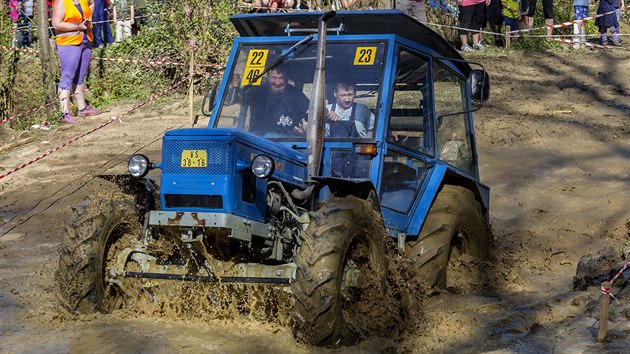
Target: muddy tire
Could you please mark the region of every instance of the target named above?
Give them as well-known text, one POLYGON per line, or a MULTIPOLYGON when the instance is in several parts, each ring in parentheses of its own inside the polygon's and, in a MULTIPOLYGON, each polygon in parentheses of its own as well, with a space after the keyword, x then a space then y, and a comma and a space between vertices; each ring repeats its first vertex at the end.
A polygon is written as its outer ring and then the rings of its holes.
POLYGON ((365 314, 372 313, 384 294, 386 270, 384 239, 385 233, 380 215, 374 212, 369 203, 356 197, 332 198, 322 208, 312 214, 311 223, 308 229, 302 233, 303 243, 296 261, 297 267, 296 279, 291 288, 296 300, 293 316, 294 322, 294 334, 299 341, 318 346, 333 346, 353 344, 363 336, 371 335, 370 330, 377 330, 365 314))
POLYGON ((405 248, 406 257, 411 260, 411 267, 409 271, 412 282, 421 286, 426 289, 434 287, 445 288, 458 284, 448 284, 446 279, 457 278, 454 273, 459 271, 457 266, 466 259, 485 260, 488 256, 488 228, 482 216, 481 206, 470 190, 459 186, 444 185, 430 209, 424 224, 417 240, 407 242, 405 248))
POLYGON ((139 238, 141 229, 135 210, 134 197, 118 192, 93 195, 79 204, 65 226, 66 235, 61 246, 59 264, 55 277, 59 285, 60 297, 61 302, 69 311, 79 313, 108 312, 122 307, 124 302, 123 295, 120 288, 105 282, 105 266, 108 259, 112 259, 114 250, 126 247, 130 236, 135 235, 139 238))

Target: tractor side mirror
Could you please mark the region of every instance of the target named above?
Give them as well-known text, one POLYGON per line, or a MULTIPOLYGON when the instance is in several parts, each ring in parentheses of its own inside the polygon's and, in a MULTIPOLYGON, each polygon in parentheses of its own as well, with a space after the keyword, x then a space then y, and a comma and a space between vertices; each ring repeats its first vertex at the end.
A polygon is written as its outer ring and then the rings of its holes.
POLYGON ((474 102, 484 102, 488 100, 490 93, 490 86, 489 77, 488 73, 484 70, 474 69, 470 74, 468 81, 469 85, 470 85, 471 97, 474 102))
POLYGON ((209 117, 211 114, 214 103, 216 97, 218 86, 219 85, 214 85, 210 90, 207 86, 202 102, 202 112, 204 115, 209 117))

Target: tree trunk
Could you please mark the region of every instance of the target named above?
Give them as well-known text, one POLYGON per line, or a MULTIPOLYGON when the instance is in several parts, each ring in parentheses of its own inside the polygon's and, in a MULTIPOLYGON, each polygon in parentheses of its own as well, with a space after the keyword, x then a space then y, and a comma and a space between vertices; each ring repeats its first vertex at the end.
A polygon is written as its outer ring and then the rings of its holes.
MULTIPOLYGON (((46 90, 46 104, 53 102, 56 98, 56 91, 53 73, 55 72, 52 60, 51 51, 51 45, 48 39, 48 29, 49 27, 47 1, 45 0, 37 0, 36 4, 38 27, 38 31, 41 66, 42 70, 42 83, 46 90)), ((49 118, 54 110, 51 106, 47 111, 49 118)))

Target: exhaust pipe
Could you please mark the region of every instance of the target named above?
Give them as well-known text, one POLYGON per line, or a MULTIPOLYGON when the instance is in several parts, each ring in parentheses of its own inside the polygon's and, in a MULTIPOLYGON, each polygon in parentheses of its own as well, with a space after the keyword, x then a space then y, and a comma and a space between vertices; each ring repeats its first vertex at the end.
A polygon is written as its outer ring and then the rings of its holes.
POLYGON ((320 170, 323 146, 324 124, 325 94, 325 67, 326 45, 327 21, 336 15, 336 11, 330 11, 325 13, 320 17, 318 25, 318 36, 316 58, 316 66, 314 74, 313 83, 314 90, 312 94, 309 106, 307 134, 307 161, 308 183, 315 183, 312 178, 320 175, 320 170))
POLYGON ((313 91, 309 105, 307 133, 307 167, 309 187, 302 191, 298 190, 294 190, 291 195, 298 200, 304 200, 311 197, 316 181, 312 178, 320 175, 320 170, 323 146, 324 126, 325 90, 325 68, 326 46, 327 21, 336 15, 336 11, 328 11, 319 18, 317 47, 316 58, 316 66, 313 81, 313 91))

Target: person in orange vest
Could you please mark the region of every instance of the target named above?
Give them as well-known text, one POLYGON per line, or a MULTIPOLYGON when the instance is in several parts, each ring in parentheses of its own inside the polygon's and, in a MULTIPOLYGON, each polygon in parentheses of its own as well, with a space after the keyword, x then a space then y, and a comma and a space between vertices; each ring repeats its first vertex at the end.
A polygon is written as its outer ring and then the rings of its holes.
POLYGON ((101 113, 86 104, 84 79, 88 70, 92 49, 92 15, 94 8, 93 0, 55 0, 53 3, 52 22, 56 35, 56 41, 61 70, 61 75, 58 87, 59 93, 60 107, 62 114, 61 121, 65 123, 77 123, 77 118, 70 112, 69 102, 73 86, 79 116, 89 116, 101 113))

